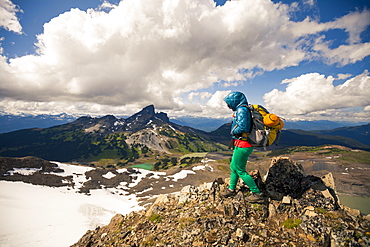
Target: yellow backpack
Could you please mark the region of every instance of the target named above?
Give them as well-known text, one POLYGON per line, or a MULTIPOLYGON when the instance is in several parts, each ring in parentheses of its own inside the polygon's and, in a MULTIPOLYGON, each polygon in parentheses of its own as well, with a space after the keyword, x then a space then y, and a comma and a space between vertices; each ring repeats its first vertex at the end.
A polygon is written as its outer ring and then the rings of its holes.
MULTIPOLYGON (((270 145, 274 143, 278 136, 280 137, 280 131, 284 126, 284 122, 282 118, 274 114, 268 112, 263 106, 259 105, 249 105, 246 107, 250 110, 252 117, 252 132, 243 134, 243 136, 247 138, 248 142, 253 146, 261 147, 265 147, 270 145)), ((278 140, 275 144, 278 145, 278 140)))

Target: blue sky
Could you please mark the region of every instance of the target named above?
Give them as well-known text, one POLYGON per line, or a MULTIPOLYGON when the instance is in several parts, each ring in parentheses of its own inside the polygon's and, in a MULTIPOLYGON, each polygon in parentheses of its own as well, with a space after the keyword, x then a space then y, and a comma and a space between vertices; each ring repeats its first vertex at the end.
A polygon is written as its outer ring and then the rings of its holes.
POLYGON ((102 1, 98 0, 2 0, 0 4, 0 15, 4 16, 0 23, 0 114, 54 114, 63 113, 81 115, 129 115, 150 104, 154 104, 158 111, 165 111, 172 117, 185 115, 218 118, 227 117, 231 114, 221 99, 229 92, 238 90, 245 93, 250 103, 262 104, 270 110, 288 119, 323 120, 365 122, 370 120, 370 79, 368 71, 370 66, 370 0, 301 0, 297 1, 243 0, 236 1, 188 0, 169 1, 117 0, 102 1))

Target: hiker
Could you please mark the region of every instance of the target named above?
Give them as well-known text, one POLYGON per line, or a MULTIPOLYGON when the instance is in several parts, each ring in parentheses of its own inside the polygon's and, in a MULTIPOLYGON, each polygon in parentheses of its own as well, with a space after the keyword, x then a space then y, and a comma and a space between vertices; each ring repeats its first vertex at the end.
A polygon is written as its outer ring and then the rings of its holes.
POLYGON ((236 192, 235 190, 239 177, 241 178, 251 191, 252 195, 247 198, 248 201, 253 202, 262 202, 263 198, 259 189, 251 176, 246 171, 246 166, 249 156, 253 151, 253 147, 241 134, 251 132, 252 126, 252 119, 250 111, 247 107, 248 103, 246 96, 240 92, 230 92, 224 99, 228 107, 235 112, 232 124, 231 131, 232 139, 233 153, 230 165, 230 170, 231 170, 229 187, 222 194, 222 196, 227 197, 235 196, 236 192))

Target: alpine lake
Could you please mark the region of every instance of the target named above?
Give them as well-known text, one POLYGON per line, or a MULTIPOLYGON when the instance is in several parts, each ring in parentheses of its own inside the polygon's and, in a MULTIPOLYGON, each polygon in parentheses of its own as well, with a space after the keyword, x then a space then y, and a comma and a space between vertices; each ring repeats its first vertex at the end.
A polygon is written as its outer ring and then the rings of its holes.
POLYGON ((347 195, 339 195, 340 200, 341 204, 342 204, 351 208, 360 210, 362 214, 370 214, 370 198, 368 197, 353 196, 347 195))

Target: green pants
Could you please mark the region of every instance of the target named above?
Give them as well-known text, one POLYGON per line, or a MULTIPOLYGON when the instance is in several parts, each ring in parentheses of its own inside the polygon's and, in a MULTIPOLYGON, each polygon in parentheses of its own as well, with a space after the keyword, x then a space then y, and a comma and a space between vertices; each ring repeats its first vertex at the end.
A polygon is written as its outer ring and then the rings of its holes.
POLYGON ((233 190, 235 189, 238 182, 239 176, 253 193, 260 194, 260 191, 253 179, 246 171, 246 166, 249 156, 253 151, 253 147, 244 148, 236 147, 235 145, 234 149, 231 162, 230 165, 231 172, 230 177, 230 182, 229 189, 233 190))

